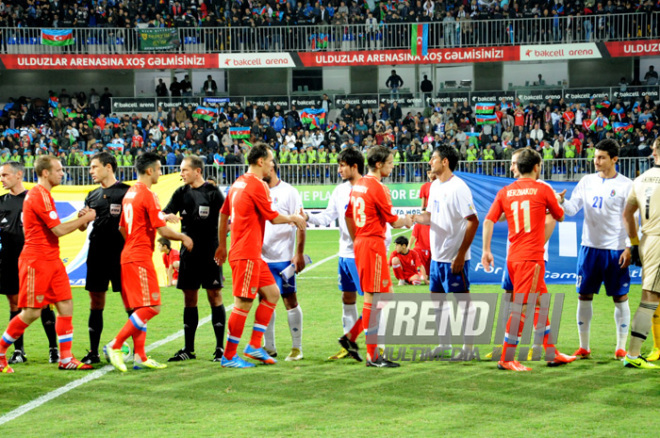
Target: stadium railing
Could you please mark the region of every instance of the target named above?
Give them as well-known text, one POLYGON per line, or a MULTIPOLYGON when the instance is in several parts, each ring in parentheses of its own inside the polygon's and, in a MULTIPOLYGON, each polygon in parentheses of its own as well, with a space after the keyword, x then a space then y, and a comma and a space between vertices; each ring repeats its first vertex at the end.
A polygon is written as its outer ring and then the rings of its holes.
MULTIPOLYGON (((280 178, 293 185, 331 185, 340 182, 337 164, 280 164, 280 178)), ((560 158, 543 162, 543 179, 551 181, 579 181, 582 176, 594 172, 593 161, 584 158, 568 159, 560 158)), ((510 171, 510 161, 500 160, 459 161, 456 171, 475 173, 500 177, 512 177, 510 171)), ((396 165, 390 177, 383 180, 387 183, 422 183, 426 181, 427 162, 404 162, 396 165)), ((232 184, 241 175, 247 171, 247 165, 224 165, 220 166, 206 165, 204 171, 205 178, 214 177, 220 186, 232 184)), ((632 179, 652 166, 652 160, 648 158, 618 158, 617 171, 632 179)), ((89 167, 65 166, 64 185, 94 185, 89 173, 89 167)), ((117 173, 119 180, 129 181, 138 178, 133 167, 119 167, 117 173)), ((179 166, 163 166, 163 174, 179 173, 179 166)), ((26 172, 26 182, 36 182, 34 169, 28 168, 26 172)))
MULTIPOLYGON (((177 29, 177 44, 170 52, 198 54, 209 53, 284 52, 370 50, 386 50, 409 49, 411 24, 406 23, 386 23, 378 25, 350 24, 337 24, 253 27, 205 27, 177 29)), ((650 39, 658 37, 658 24, 660 13, 639 13, 590 15, 586 16, 527 18, 513 19, 463 20, 448 22, 429 22, 429 47, 436 48, 550 44, 650 39)), ((77 54, 134 53, 149 53, 140 50, 140 28, 73 28, 73 45, 58 47, 41 44, 41 28, 1 28, 0 33, 0 50, 16 54, 44 54, 67 53, 77 54)))

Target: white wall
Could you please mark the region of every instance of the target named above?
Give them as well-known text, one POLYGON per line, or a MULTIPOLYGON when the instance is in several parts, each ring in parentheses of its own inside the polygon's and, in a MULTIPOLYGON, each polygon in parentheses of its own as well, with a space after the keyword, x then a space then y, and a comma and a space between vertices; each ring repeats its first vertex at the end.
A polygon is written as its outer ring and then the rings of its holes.
MULTIPOLYGON (((474 84, 474 70, 472 64, 462 64, 464 65, 452 66, 435 66, 435 80, 430 74, 429 77, 433 82, 435 93, 441 89, 440 85, 445 83, 447 81, 454 81, 458 84, 460 84, 461 80, 470 80, 474 84)), ((423 74, 430 69, 426 67, 424 68, 420 67, 420 83, 423 78, 423 74)))
POLYGON ((542 74, 544 80, 547 86, 553 85, 557 87, 558 81, 565 81, 568 83, 568 61, 561 61, 559 62, 547 62, 538 64, 520 63, 506 63, 503 65, 502 86, 502 90, 508 90, 510 82, 514 87, 525 86, 528 81, 530 87, 534 82, 538 80, 538 74, 542 74))
POLYGON ((207 70, 192 70, 192 76, 193 94, 204 94, 202 89, 203 85, 206 80, 208 75, 211 75, 212 79, 216 82, 218 88, 217 93, 222 94, 226 93, 225 80, 225 70, 207 70))
POLYGON ((171 75, 169 71, 155 70, 135 70, 135 93, 136 97, 155 97, 156 95, 155 89, 159 78, 162 78, 168 88, 171 82, 171 75))
POLYGON ((350 67, 331 67, 323 69, 323 90, 344 90, 345 93, 351 93, 351 88, 350 67))
MULTIPOLYGON (((653 65, 656 72, 660 72, 660 57, 640 57, 639 65, 640 65, 639 72, 640 70, 640 75, 639 80, 643 82, 645 74, 648 72, 650 66, 653 65)), ((627 79, 629 83, 633 78, 626 76, 626 80, 627 79)))

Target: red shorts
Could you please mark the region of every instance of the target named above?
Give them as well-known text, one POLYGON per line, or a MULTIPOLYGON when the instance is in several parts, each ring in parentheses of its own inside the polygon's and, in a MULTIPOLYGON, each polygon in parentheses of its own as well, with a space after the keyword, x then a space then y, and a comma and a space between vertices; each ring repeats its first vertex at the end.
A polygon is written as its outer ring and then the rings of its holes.
POLYGON ((156 272, 152 260, 145 260, 145 261, 121 263, 122 297, 126 308, 135 309, 142 307, 156 306, 161 304, 161 295, 156 272))
POLYGON ((363 237, 359 237, 355 239, 354 245, 355 259, 361 288, 363 292, 378 293, 389 293, 393 291, 385 245, 383 238, 363 237))
POLYGON ((544 279, 545 269, 545 261, 522 261, 520 262, 507 262, 508 271, 514 288, 512 300, 514 300, 517 294, 524 294, 523 303, 527 303, 528 295, 531 293, 543 294, 548 292, 546 286, 544 279))
POLYGON ((428 250, 415 249, 415 250, 418 254, 421 260, 426 272, 425 273, 427 277, 430 275, 431 256, 431 252, 432 251, 428 250))
POLYGON ((275 280, 266 262, 261 259, 254 260, 250 259, 242 259, 229 262, 232 272, 233 296, 242 298, 255 299, 260 288, 276 284, 275 280))
POLYGON ((41 308, 49 304, 52 304, 72 299, 71 289, 69 279, 64 266, 61 260, 53 260, 25 259, 21 257, 19 260, 19 281, 20 287, 19 291, 18 304, 18 308, 41 308))

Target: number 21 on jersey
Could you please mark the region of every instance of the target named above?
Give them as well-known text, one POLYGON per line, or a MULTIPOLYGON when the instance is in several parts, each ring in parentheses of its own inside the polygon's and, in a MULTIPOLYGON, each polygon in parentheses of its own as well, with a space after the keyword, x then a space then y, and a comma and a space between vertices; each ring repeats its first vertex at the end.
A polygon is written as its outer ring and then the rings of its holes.
POLYGON ((361 228, 365 225, 366 221, 365 208, 365 203, 363 198, 357 197, 351 197, 351 201, 353 205, 353 216, 356 226, 361 228))

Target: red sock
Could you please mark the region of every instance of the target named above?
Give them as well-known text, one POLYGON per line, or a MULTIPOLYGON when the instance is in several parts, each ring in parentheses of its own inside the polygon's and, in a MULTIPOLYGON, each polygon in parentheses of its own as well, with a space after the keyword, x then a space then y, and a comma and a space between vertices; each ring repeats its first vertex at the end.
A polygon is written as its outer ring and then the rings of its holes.
POLYGON ((60 356, 60 360, 63 361, 72 357, 71 351, 73 335, 72 316, 57 316, 55 327, 59 342, 60 356))
POLYGON ((394 276, 399 280, 406 280, 405 275, 403 268, 401 264, 397 264, 399 265, 392 265, 394 276))
MULTIPOLYGON (((130 337, 133 337, 140 331, 144 332, 146 337, 147 322, 159 313, 158 311, 151 307, 143 307, 134 311, 131 315, 128 320, 115 339, 115 342, 112 348, 115 349, 120 349, 125 341, 130 337)), ((135 345, 134 345, 135 354, 140 354, 135 345)), ((144 355, 144 348, 142 348, 142 355, 144 355)), ((144 342, 141 346, 144 347, 144 342)))
POLYGON ((234 357, 243 332, 248 312, 234 307, 229 317, 227 324, 227 341, 224 353, 224 357, 230 360, 234 357))
POLYGON ((367 349, 367 354, 372 360, 375 359, 375 351, 378 344, 372 344, 368 343, 369 337, 369 324, 371 313, 372 306, 371 303, 364 303, 363 307, 362 320, 366 343, 367 349))
POLYGON ((554 344, 549 344, 548 342, 550 331, 550 325, 549 320, 546 315, 545 322, 541 322, 541 325, 539 326, 540 307, 536 305, 534 315, 534 326, 535 332, 537 331, 544 330, 543 345, 544 349, 547 353, 549 348, 554 348, 554 344))
POLYGON ((146 331, 139 330, 132 336, 134 347, 134 354, 138 355, 143 362, 148 359, 146 355, 145 349, 146 335, 146 331))
POLYGON ((505 340, 503 344, 502 353, 500 360, 505 361, 511 361, 515 360, 515 350, 517 346, 523 330, 525 321, 525 316, 523 313, 520 317, 520 321, 516 338, 510 338, 510 331, 511 323, 513 315, 510 316, 506 327, 505 340))
POLYGON ((273 313, 276 307, 276 303, 271 303, 263 299, 259 304, 255 313, 255 321, 252 334, 251 336, 250 345, 255 348, 261 348, 263 336, 270 321, 273 313))
POLYGON ((0 355, 5 355, 8 348, 11 345, 21 336, 29 325, 24 322, 18 315, 12 318, 5 332, 0 340, 0 355))
POLYGON ((362 316, 360 316, 354 325, 349 331, 346 335, 351 342, 355 342, 356 340, 363 331, 364 330, 362 320, 362 316))

